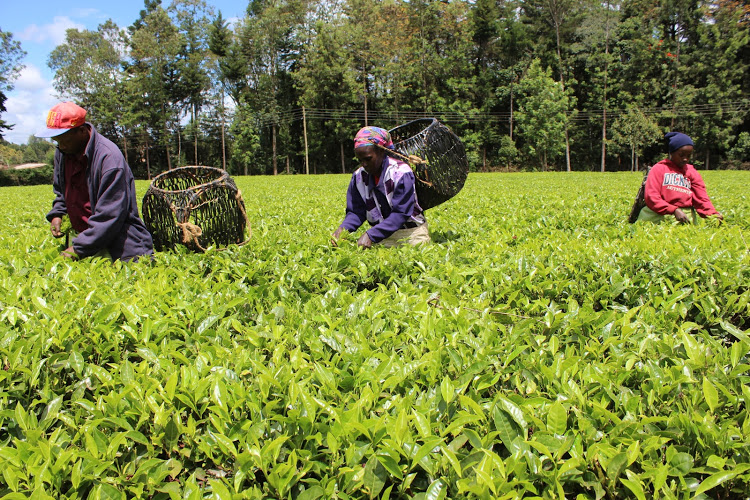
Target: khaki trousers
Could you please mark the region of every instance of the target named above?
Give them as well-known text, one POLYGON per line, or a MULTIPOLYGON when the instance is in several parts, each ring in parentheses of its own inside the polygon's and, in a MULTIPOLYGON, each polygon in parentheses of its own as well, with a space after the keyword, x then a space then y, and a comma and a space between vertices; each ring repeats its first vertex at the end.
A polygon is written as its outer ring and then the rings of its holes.
MULTIPOLYGON (((656 213, 648 207, 644 206, 641 211, 637 220, 642 221, 657 223, 662 222, 666 217, 665 215, 661 215, 656 213)), ((687 210, 690 210, 692 213, 692 224, 698 224, 698 217, 696 211, 693 209, 684 208, 683 211, 685 211, 687 216, 687 210)))
POLYGON ((388 247, 393 247, 406 244, 416 245, 429 242, 431 241, 428 228, 428 224, 426 222, 414 228, 400 229, 395 232, 389 237, 376 244, 388 247))

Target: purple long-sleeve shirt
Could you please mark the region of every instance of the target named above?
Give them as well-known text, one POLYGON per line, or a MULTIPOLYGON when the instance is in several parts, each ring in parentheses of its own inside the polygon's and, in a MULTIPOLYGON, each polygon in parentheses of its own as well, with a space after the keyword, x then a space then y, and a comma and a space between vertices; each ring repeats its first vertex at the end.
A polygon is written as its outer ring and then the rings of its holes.
POLYGON ((425 223, 423 212, 417 201, 415 186, 415 177, 410 167, 405 163, 386 155, 378 185, 373 178, 361 167, 354 172, 347 191, 347 204, 346 215, 341 225, 346 230, 352 232, 356 230, 367 220, 372 226, 366 233, 374 244, 387 238, 406 224, 415 226, 425 223))

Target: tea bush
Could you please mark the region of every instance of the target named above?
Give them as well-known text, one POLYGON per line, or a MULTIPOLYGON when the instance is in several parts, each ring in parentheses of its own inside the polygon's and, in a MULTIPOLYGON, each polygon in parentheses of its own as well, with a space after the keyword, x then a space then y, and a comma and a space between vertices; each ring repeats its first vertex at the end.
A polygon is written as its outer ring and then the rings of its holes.
MULTIPOLYGON (((53 200, 50 186, 3 188, 0 198, 0 492, 2 498, 611 498, 737 498, 750 489, 750 423, 747 412, 750 329, 749 172, 704 172, 711 198, 727 218, 723 226, 629 225, 626 220, 641 174, 472 174, 458 197, 426 212, 434 243, 420 248, 358 250, 354 234, 332 249, 328 239, 343 217, 348 176, 238 177, 253 230, 250 243, 196 255, 181 248, 137 263, 63 259, 43 217, 53 200)), ((139 181, 136 186, 141 197, 148 183, 139 181)))

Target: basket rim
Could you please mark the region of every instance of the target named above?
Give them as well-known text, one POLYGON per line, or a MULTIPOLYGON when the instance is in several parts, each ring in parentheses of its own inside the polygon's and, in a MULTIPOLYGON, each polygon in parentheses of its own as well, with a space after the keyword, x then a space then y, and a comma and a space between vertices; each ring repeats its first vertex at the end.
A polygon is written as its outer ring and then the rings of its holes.
POLYGON ((229 178, 228 172, 220 168, 208 166, 185 166, 181 167, 178 167, 162 172, 152 179, 149 188, 151 190, 172 194, 199 189, 229 178), (161 178, 165 178, 174 173, 180 171, 185 171, 188 170, 193 170, 191 171, 204 170, 215 171, 220 174, 217 178, 205 183, 196 185, 185 189, 171 190, 162 188, 155 185, 156 182, 161 178))
MULTIPOLYGON (((425 117, 423 118, 419 118, 397 126, 388 130, 389 134, 396 130, 407 127, 413 124, 420 122, 429 122, 419 133, 424 132, 428 128, 438 122, 438 119, 434 117, 425 117)), ((398 142, 403 142, 402 140, 398 142)))

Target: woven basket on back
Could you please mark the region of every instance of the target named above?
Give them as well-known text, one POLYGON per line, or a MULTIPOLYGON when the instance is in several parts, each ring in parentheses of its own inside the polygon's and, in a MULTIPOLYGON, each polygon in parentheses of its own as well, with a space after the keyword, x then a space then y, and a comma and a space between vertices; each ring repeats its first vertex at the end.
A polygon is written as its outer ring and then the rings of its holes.
POLYGON ((172 249, 180 242, 195 251, 203 251, 210 246, 222 247, 232 244, 242 244, 245 239, 245 229, 249 227, 242 197, 235 183, 226 171, 217 168, 202 166, 190 166, 172 169, 161 174, 154 178, 144 197, 142 205, 143 219, 153 238, 155 250, 172 249))
POLYGON ((436 206, 455 196, 462 188, 468 175, 469 168, 464 146, 460 139, 447 127, 434 118, 425 118, 416 120, 389 130, 395 151, 405 156, 415 155, 427 163, 423 163, 410 161, 417 179, 416 189, 419 205, 425 210, 436 206))
POLYGON ((646 206, 645 197, 645 189, 646 183, 648 176, 651 167, 647 167, 645 171, 642 183, 632 205, 628 220, 631 224, 637 221, 642 208, 646 206))

